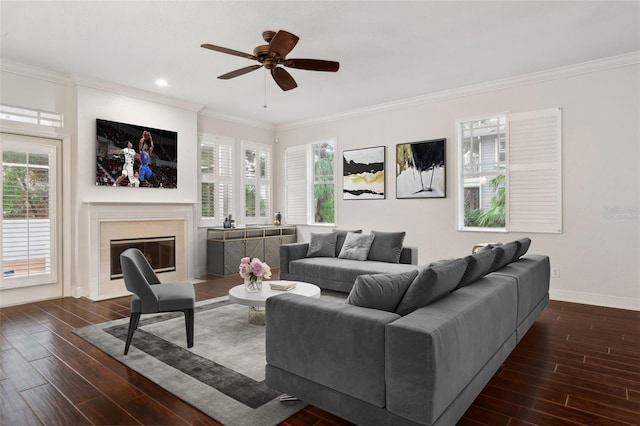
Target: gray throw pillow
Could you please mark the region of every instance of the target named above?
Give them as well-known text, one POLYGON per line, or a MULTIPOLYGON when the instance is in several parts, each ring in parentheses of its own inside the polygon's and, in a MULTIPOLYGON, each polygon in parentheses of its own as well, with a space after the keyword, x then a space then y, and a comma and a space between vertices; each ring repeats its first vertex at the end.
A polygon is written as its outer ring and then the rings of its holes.
POLYGON ((512 262, 514 262, 520 259, 528 250, 531 244, 531 239, 527 238, 523 238, 515 241, 517 248, 516 252, 512 260, 512 262))
POLYGON ((335 233, 310 233, 310 240, 306 257, 335 257, 335 248, 337 236, 335 233))
POLYGON ((473 282, 487 274, 489 272, 495 257, 496 252, 492 250, 484 250, 472 255, 464 257, 467 262, 467 267, 463 276, 458 284, 457 288, 461 288, 473 282))
POLYGON ((387 274, 361 275, 357 277, 353 287, 347 299, 347 303, 352 305, 386 311, 390 312, 394 312, 409 286, 418 273, 418 270, 395 274, 387 274))
POLYGON ((466 269, 467 263, 465 259, 455 259, 449 262, 445 262, 432 266, 422 267, 418 270, 418 274, 409 287, 395 312, 404 316, 443 297, 447 296, 450 292, 456 288, 466 269))
POLYGON ((335 256, 338 257, 343 246, 346 236, 349 232, 360 234, 362 233, 362 230, 355 230, 351 231, 349 230, 339 230, 335 229, 331 232, 333 232, 337 234, 336 248, 335 256))
POLYGON ((496 254, 490 270, 492 272, 496 271, 511 262, 516 252, 517 246, 514 241, 509 243, 502 244, 493 248, 496 254))
POLYGON ((386 232, 372 231, 371 234, 375 236, 368 254, 368 259, 371 260, 392 263, 399 263, 400 255, 402 251, 405 232, 386 232))
POLYGON ((372 242, 375 237, 372 235, 348 232, 338 258, 365 261, 367 257, 372 242))

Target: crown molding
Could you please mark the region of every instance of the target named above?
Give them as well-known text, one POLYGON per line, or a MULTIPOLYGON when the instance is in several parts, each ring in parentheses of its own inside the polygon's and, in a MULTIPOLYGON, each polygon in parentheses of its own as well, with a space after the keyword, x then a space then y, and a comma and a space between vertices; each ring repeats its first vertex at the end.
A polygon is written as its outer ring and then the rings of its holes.
POLYGON ((52 71, 29 65, 5 59, 0 60, 0 71, 33 78, 67 86, 75 86, 70 76, 64 73, 52 71))
POLYGON ((390 102, 352 110, 317 118, 281 124, 276 126, 276 131, 288 130, 368 115, 381 112, 389 111, 421 105, 451 99, 494 91, 502 89, 533 84, 616 68, 640 64, 640 50, 630 53, 582 63, 526 74, 519 76, 472 85, 390 102))
POLYGON ((91 88, 107 92, 139 99, 152 102, 176 107, 187 110, 197 112, 201 110, 204 106, 194 103, 185 101, 167 96, 144 90, 121 85, 98 79, 78 76, 74 76, 8 60, 2 59, 0 62, 0 71, 27 77, 46 81, 70 87, 74 87, 78 86, 91 88))
POLYGON ((199 115, 203 116, 222 120, 237 124, 248 126, 260 129, 275 130, 276 126, 273 124, 232 115, 228 114, 221 113, 207 108, 203 108, 203 109, 199 111, 199 115))
POLYGON ((124 96, 183 109, 194 112, 200 111, 203 107, 203 105, 190 102, 145 90, 122 85, 99 79, 80 76, 74 76, 72 79, 76 86, 84 87, 124 96))

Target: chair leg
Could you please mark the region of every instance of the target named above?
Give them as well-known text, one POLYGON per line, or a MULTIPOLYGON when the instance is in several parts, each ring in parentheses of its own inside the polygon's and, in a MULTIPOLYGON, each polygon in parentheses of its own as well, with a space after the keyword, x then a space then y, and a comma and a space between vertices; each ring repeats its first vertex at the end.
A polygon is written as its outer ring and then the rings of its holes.
POLYGON ((187 336, 187 347, 190 348, 194 346, 194 309, 189 309, 184 311, 185 317, 186 328, 187 336))
POLYGON ((141 314, 142 313, 134 313, 132 312, 131 314, 128 331, 124 354, 125 355, 127 355, 132 339, 134 332, 137 328, 141 314))

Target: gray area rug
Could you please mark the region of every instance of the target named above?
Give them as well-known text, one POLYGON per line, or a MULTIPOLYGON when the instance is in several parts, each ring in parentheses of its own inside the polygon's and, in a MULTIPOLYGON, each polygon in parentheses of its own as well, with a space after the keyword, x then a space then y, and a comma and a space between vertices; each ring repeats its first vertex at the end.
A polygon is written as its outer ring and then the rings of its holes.
MULTIPOLYGON (((248 324, 248 307, 228 302, 228 297, 221 297, 196 303, 195 319, 194 348, 187 349, 184 317, 182 313, 173 313, 142 316, 128 355, 123 355, 128 325, 128 318, 76 329, 76 334, 191 405, 227 426, 276 425, 307 406, 302 402, 279 402, 280 393, 267 387, 264 382, 265 358, 265 327, 248 324)), ((341 297, 327 295, 323 297, 340 301, 341 297)))

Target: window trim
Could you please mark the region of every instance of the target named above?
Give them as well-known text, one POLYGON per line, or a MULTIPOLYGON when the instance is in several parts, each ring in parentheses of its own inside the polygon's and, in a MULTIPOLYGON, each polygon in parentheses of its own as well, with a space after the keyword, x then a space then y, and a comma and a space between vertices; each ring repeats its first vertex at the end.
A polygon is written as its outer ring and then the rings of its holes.
MULTIPOLYGON (((519 113, 498 113, 459 119, 455 121, 457 140, 457 158, 459 170, 457 188, 457 230, 465 232, 485 232, 502 233, 515 232, 562 233, 562 119, 560 107, 519 113), (506 189, 505 200, 505 226, 500 228, 484 227, 468 227, 464 225, 464 175, 463 141, 461 123, 475 121, 501 116, 505 116, 505 185, 506 189), (514 190, 513 173, 523 172, 530 171, 547 170, 553 181, 547 189, 545 199, 537 204, 535 200, 517 200, 512 197, 514 190), (513 143, 528 144, 526 137, 532 137, 531 143, 541 142, 535 149, 544 150, 544 141, 552 147, 546 149, 545 153, 553 159, 545 162, 544 155, 533 165, 519 164, 511 158, 513 149, 517 149, 513 143), (516 222, 512 220, 514 210, 522 207, 525 203, 533 208, 541 208, 537 212, 540 216, 529 221, 523 220, 516 222), (525 137, 517 142, 513 133, 512 124, 526 119, 533 120, 533 125, 538 126, 529 133, 525 133, 525 137), (536 223, 544 214, 542 210, 545 202, 554 202, 556 207, 551 216, 551 220, 546 223, 536 223), (534 137, 535 131, 544 128, 549 131, 550 136, 542 142, 541 137, 534 137), (551 124, 544 124, 546 118, 551 124)), ((496 145, 496 155, 499 155, 499 140, 496 145)))
POLYGON ((337 177, 338 145, 336 137, 330 137, 304 144, 291 146, 285 149, 285 218, 288 224, 292 224, 321 227, 332 227, 336 226, 337 208, 337 177), (314 188, 315 184, 314 167, 314 146, 325 143, 332 143, 334 151, 332 180, 334 188, 334 221, 330 223, 328 222, 315 222, 314 208, 313 204, 314 200, 314 188), (302 153, 305 161, 296 163, 297 166, 304 165, 304 169, 300 168, 295 171, 295 178, 291 178, 290 173, 292 173, 288 163, 290 155, 293 155, 297 153, 302 153), (291 190, 300 191, 299 184, 295 179, 298 179, 304 175, 304 200, 291 200, 291 190), (296 214, 291 212, 295 210, 296 214))

